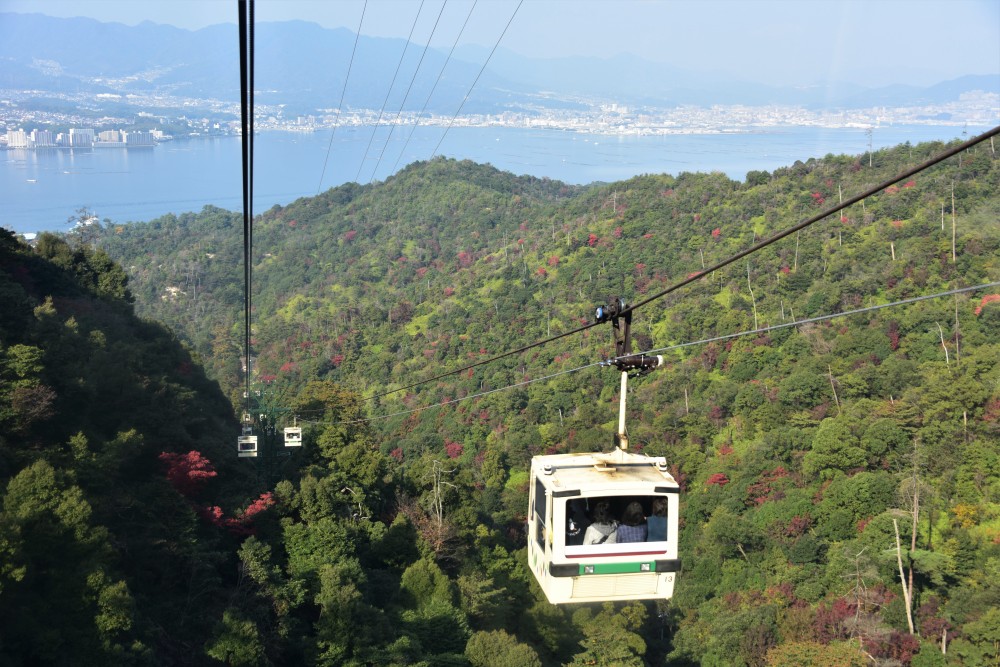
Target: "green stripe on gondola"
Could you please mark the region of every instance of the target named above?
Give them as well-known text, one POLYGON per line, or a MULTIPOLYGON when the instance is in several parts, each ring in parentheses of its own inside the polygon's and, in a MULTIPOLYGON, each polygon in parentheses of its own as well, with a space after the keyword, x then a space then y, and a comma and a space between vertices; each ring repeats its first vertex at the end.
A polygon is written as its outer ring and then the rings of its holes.
POLYGON ((616 574, 637 573, 644 572, 651 573, 656 571, 655 561, 650 561, 646 562, 616 563, 580 564, 579 569, 579 575, 599 575, 616 574), (645 570, 642 566, 646 566, 645 570))

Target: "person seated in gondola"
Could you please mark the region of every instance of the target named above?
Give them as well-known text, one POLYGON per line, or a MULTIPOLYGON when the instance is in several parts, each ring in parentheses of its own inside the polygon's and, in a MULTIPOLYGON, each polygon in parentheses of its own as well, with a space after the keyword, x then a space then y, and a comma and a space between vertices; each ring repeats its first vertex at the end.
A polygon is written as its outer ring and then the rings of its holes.
POLYGON ((583 544, 586 530, 590 522, 587 516, 585 506, 585 500, 575 499, 567 502, 567 519, 566 544, 570 546, 578 546, 583 544))
POLYGON ((627 505, 623 515, 622 522, 619 526, 617 532, 617 543, 636 542, 644 542, 647 538, 647 528, 646 519, 641 504, 636 501, 632 501, 627 505))
POLYGON ((607 544, 612 544, 616 542, 616 531, 618 527, 618 523, 613 519, 610 507, 610 503, 606 501, 599 501, 595 506, 593 514, 593 522, 587 529, 585 534, 583 543, 584 545, 607 544))
POLYGON ((668 502, 666 498, 655 498, 652 502, 652 509, 651 514, 647 519, 647 541, 667 541, 667 524, 668 502))

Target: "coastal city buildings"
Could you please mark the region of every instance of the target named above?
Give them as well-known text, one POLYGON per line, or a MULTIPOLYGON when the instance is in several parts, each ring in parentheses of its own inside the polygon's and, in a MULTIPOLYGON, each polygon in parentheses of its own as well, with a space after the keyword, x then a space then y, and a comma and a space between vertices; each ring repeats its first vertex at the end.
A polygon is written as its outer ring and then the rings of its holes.
POLYGON ((119 148, 152 147, 165 136, 162 132, 129 130, 105 130, 97 132, 92 128, 69 128, 68 132, 54 133, 45 129, 33 129, 30 133, 21 128, 8 129, 4 135, 0 135, 0 147, 11 149, 81 148, 119 148))
MULTIPOLYGON (((282 104, 257 104, 254 128, 259 131, 311 132, 331 129, 335 126, 414 125, 562 130, 587 134, 649 136, 675 134, 708 134, 764 131, 789 127, 870 128, 894 125, 919 125, 990 126, 1000 120, 1000 94, 986 91, 964 92, 951 102, 907 107, 872 107, 852 109, 820 109, 789 105, 680 105, 672 108, 631 105, 581 98, 572 100, 573 109, 545 106, 544 100, 529 106, 521 104, 489 113, 460 115, 420 114, 404 110, 388 121, 375 109, 353 108, 325 108, 310 114, 288 114, 282 104)), ((240 131, 239 107, 219 100, 130 95, 125 101, 136 110, 130 117, 104 117, 98 121, 62 111, 41 111, 20 105, 29 97, 26 91, 0 91, 0 148, 23 149, 58 147, 148 147, 172 138, 161 130, 121 129, 140 121, 154 120, 173 135, 190 137, 238 135, 240 131), (159 112, 155 116, 144 109, 143 104, 155 105, 159 112), (46 129, 25 130, 35 125, 66 130, 46 129)), ((99 102, 90 96, 55 94, 68 105, 89 106, 99 102)))

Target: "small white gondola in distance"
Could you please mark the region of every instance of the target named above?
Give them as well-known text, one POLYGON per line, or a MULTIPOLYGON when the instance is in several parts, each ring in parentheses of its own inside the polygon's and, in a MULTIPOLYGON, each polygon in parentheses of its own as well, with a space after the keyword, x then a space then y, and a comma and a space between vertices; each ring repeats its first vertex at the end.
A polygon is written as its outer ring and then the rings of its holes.
POLYGON ((302 427, 286 427, 284 430, 284 445, 287 447, 298 447, 302 446, 302 427))
POLYGON ((253 435, 243 435, 238 437, 238 457, 257 457, 257 436, 253 435))
POLYGON ((590 453, 537 456, 532 459, 528 521, 528 564, 551 604, 671 598, 677 572, 681 571, 678 550, 679 486, 667 470, 666 460, 615 449, 612 453, 590 453), (619 521, 629 504, 639 503, 646 518, 656 512, 659 520, 665 519, 666 535, 651 534, 652 541, 583 544, 583 536, 597 504, 606 501, 619 521))

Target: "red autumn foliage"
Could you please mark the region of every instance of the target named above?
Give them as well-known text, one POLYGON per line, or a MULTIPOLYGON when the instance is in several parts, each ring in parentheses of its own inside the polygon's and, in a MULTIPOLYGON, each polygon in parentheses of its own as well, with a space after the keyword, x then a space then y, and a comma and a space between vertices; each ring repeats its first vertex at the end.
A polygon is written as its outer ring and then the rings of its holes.
POLYGON ((916 186, 915 180, 910 180, 905 183, 902 187, 905 188, 912 188, 916 186))
POLYGON ((718 453, 721 456, 726 456, 733 453, 734 449, 730 445, 726 444, 719 448, 718 453))
POLYGON ((722 487, 729 483, 730 481, 727 476, 723 473, 715 473, 709 477, 706 481, 706 486, 718 485, 718 486, 722 487))
POLYGON ((899 188, 896 186, 890 186, 885 189, 885 193, 890 195, 895 194, 899 192, 899 188))
POLYGON ((718 239, 721 235, 721 228, 716 228, 712 230, 711 235, 712 237, 718 239))
POLYGON ((599 239, 596 234, 591 233, 588 237, 587 244, 588 246, 593 247, 597 245, 599 239))
POLYGON ((294 370, 297 365, 293 362, 290 361, 285 363, 280 367, 279 372, 286 373, 294 370))
POLYGON ((345 360, 345 355, 341 354, 336 354, 331 358, 331 362, 334 366, 338 366, 345 360))
POLYGON ((989 401, 988 401, 984 409, 983 417, 982 418, 985 423, 991 424, 1000 421, 1000 398, 995 398, 989 401))
POLYGON ((979 305, 974 311, 975 315, 980 315, 983 309, 987 304, 1000 301, 1000 294, 991 294, 983 297, 979 305))
POLYGON ((399 446, 390 452, 389 455, 397 461, 402 462, 404 457, 403 451, 399 446))
POLYGON ((343 238, 345 242, 349 242, 353 241, 357 234, 357 230, 350 230, 344 234, 343 238))
POLYGON ((864 642, 865 649, 875 658, 894 662, 904 665, 909 665, 914 657, 920 650, 920 642, 917 637, 894 629, 888 636, 879 636, 867 638, 864 642))
POLYGON ((893 220, 892 219, 891 224, 894 228, 899 229, 903 227, 904 221, 902 220, 893 220))
POLYGON ((783 274, 788 275, 792 272, 791 271, 790 267, 786 266, 781 266, 780 270, 783 274))
POLYGON ((539 267, 536 271, 537 276, 542 277, 542 278, 547 277, 547 272, 545 268, 543 267, 539 267))
POLYGON ((558 256, 551 256, 548 260, 547 262, 550 267, 554 267, 558 265, 560 260, 558 256))
POLYGON ((426 267, 420 267, 416 269, 416 273, 418 277, 423 278, 426 274, 428 272, 428 268, 426 267))
POLYGON ((620 225, 613 230, 613 234, 614 238, 619 239, 622 237, 623 233, 623 229, 620 225))
POLYGON ((842 224, 843 223, 846 224, 850 221, 849 220, 847 216, 841 216, 840 220, 842 224))
POLYGON ((458 261, 461 267, 469 267, 472 263, 472 255, 466 251, 462 251, 458 253, 458 261))
POLYGON ((245 536, 254 534, 253 520, 256 516, 270 508, 275 504, 272 493, 266 492, 241 512, 232 517, 225 517, 220 507, 215 506, 199 508, 198 512, 203 519, 215 526, 226 529, 235 535, 245 536))
POLYGON ((455 293, 455 289, 451 287, 445 287, 443 291, 445 297, 449 297, 453 295, 455 293))
POLYGON ((830 605, 820 604, 816 613, 814 628, 817 639, 825 645, 834 640, 846 639, 851 633, 844 621, 856 615, 857 609, 857 604, 841 599, 837 599, 830 605))
POLYGON ((810 516, 807 514, 805 515, 797 515, 792 518, 785 530, 785 535, 788 537, 797 537, 802 535, 810 528, 812 521, 810 516))
POLYGON ((899 348, 900 335, 898 323, 894 321, 891 321, 888 327, 887 334, 890 344, 890 348, 893 352, 899 348))
POLYGON ((825 198, 821 193, 817 192, 811 192, 811 196, 813 200, 816 205, 821 205, 825 202, 825 198))
POLYGON ((917 609, 917 620, 921 635, 925 637, 931 637, 940 638, 943 632, 950 631, 952 627, 949 621, 940 617, 941 609, 941 602, 938 597, 933 595, 917 609))
POLYGON ((763 472, 757 482, 748 486, 747 491, 749 504, 758 505, 762 505, 769 501, 779 500, 785 497, 784 491, 775 488, 774 485, 778 480, 788 476, 787 470, 782 466, 778 466, 773 470, 763 472))
POLYGON ((456 459, 461 456, 464 450, 464 446, 462 443, 451 441, 446 439, 445 450, 446 455, 451 459, 456 459))
POLYGON ((647 240, 652 239, 654 235, 651 233, 645 233, 647 234, 643 234, 642 238, 647 240))
POLYGON ((185 454, 164 452, 159 455, 159 459, 167 466, 166 476, 168 481, 178 492, 187 497, 197 494, 208 480, 217 476, 212 463, 198 451, 192 450, 185 454))

